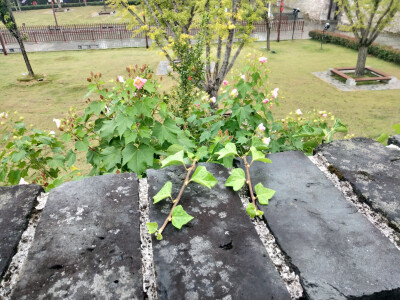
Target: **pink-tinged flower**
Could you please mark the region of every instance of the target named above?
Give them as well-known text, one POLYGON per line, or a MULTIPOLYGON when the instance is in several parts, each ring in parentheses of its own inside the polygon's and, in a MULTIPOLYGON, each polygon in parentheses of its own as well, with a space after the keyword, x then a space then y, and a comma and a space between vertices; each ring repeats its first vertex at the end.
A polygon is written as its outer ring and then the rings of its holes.
POLYGON ((19 182, 19 185, 24 185, 29 183, 25 181, 24 178, 21 178, 19 182))
POLYGON ((5 118, 5 119, 8 118, 8 114, 4 112, 0 113, 0 119, 5 118))
POLYGON ((227 86, 228 85, 228 81, 226 80, 224 80, 223 83, 223 85, 227 86))
POLYGON ((271 139, 269 136, 268 138, 264 138, 263 141, 263 143, 267 145, 267 147, 270 143, 271 139))
POLYGON ((269 103, 270 100, 266 98, 266 99, 263 100, 264 105, 265 104, 269 103))
POLYGON ((323 118, 327 118, 328 116, 326 113, 322 115, 323 118))
POLYGON ((300 109, 297 109, 295 113, 300 116, 301 115, 303 114, 300 109))
POLYGON ((265 127, 261 122, 258 126, 258 129, 262 132, 264 132, 266 128, 265 127))
POLYGON ((123 77, 121 76, 117 76, 117 82, 124 83, 125 82, 123 77))
POLYGON ((231 95, 235 97, 238 97, 238 93, 237 89, 233 89, 235 90, 232 90, 231 95))
POLYGON ((319 111, 319 113, 321 116, 324 112, 323 111, 319 111))
POLYGON ((198 106, 199 108, 200 104, 195 104, 197 108, 198 106))
POLYGON ((245 75, 241 75, 241 79, 245 80, 245 75))
POLYGON ((275 88, 272 93, 272 97, 276 99, 278 96, 278 94, 279 88, 275 88))
POLYGON ((212 97, 211 99, 210 97, 210 101, 214 104, 216 103, 216 97, 212 97))
POLYGON ((134 84, 137 89, 141 89, 147 81, 148 80, 143 78, 137 77, 134 80, 134 84))
POLYGON ((267 58, 265 57, 260 57, 259 60, 260 63, 265 63, 267 60, 267 58))
POLYGON ((53 118, 53 123, 54 121, 56 123, 56 127, 59 129, 61 125, 61 120, 53 118))

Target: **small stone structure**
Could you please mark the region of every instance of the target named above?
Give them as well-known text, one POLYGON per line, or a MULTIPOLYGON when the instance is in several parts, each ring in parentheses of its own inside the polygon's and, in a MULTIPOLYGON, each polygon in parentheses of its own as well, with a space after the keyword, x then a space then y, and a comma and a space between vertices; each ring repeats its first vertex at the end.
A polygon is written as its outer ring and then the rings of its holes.
MULTIPOLYGON (((400 299, 400 254, 398 241, 385 237, 378 228, 357 210, 324 174, 302 152, 285 152, 270 155, 273 164, 254 163, 251 169, 252 185, 262 184, 277 191, 268 206, 259 206, 264 212, 263 224, 269 228, 284 258, 277 264, 266 249, 241 203, 242 197, 223 185, 230 171, 217 164, 203 164, 220 182, 211 190, 195 184, 189 184, 182 197, 182 205, 195 219, 179 230, 170 225, 164 231, 164 240, 150 239, 142 228, 144 208, 167 180, 173 181, 173 193, 177 192, 184 180, 185 170, 181 167, 171 167, 161 170, 147 170, 147 185, 139 185, 136 175, 127 173, 101 176, 67 183, 51 191, 41 217, 27 258, 16 284, 8 294, 4 294, 0 285, 0 298, 11 299, 266 299, 400 299), (152 246, 152 255, 146 258, 154 261, 154 295, 143 288, 149 284, 147 271, 142 264, 144 234, 152 246), (287 289, 288 279, 282 269, 292 270, 300 280, 304 295, 293 296, 287 289)), ((400 149, 390 149, 368 139, 357 138, 320 145, 314 152, 328 160, 330 175, 349 182, 360 200, 370 205, 377 215, 384 214, 396 232, 400 234, 399 217, 400 149)), ((0 220, 2 239, 10 239, 9 243, 0 243, 0 282, 16 250, 16 246, 42 187, 31 185, 0 188, 0 220), (23 205, 13 205, 14 201, 23 205)), ((171 202, 163 201, 156 205, 149 204, 150 220, 161 223, 167 215, 171 202)))

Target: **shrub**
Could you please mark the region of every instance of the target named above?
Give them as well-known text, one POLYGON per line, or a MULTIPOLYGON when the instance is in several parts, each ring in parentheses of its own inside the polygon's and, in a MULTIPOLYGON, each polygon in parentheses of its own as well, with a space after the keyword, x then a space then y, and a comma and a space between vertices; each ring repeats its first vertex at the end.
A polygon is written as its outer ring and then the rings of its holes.
MULTIPOLYGON (((400 65, 400 50, 389 46, 386 46, 374 43, 368 48, 368 54, 384 60, 389 62, 393 62, 400 65)), ((330 43, 343 46, 351 49, 358 50, 359 44, 355 38, 350 37, 346 35, 340 34, 335 33, 325 32, 323 40, 327 43, 330 43)), ((319 30, 314 30, 309 32, 309 36, 314 40, 321 40, 323 32, 319 30)))

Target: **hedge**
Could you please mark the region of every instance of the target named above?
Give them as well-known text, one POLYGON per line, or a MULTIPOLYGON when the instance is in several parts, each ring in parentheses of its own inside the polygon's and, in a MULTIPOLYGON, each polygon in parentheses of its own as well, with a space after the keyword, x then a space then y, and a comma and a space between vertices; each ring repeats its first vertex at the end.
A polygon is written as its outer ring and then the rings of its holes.
MULTIPOLYGON (((46 9, 50 9, 52 8, 51 4, 40 4, 41 2, 37 1, 39 4, 37 5, 22 5, 21 8, 22 11, 31 10, 46 9)), ((71 1, 67 3, 63 3, 62 6, 63 8, 76 7, 80 7, 85 6, 85 4, 82 0, 80 3, 76 1, 70 0, 71 1)), ((103 6, 103 1, 87 1, 87 5, 90 6, 103 6)), ((131 5, 139 5, 141 1, 137 0, 132 0, 127 2, 131 5)), ((58 7, 56 2, 55 1, 54 6, 56 8, 58 7)), ((18 9, 14 6, 12 9, 15 11, 18 9)))
MULTIPOLYGON (((400 50, 389 46, 386 46, 374 43, 368 48, 368 54, 384 60, 389 62, 393 62, 400 65, 400 50)), ((350 37, 346 35, 328 32, 324 32, 324 43, 330 43, 343 46, 348 48, 353 49, 358 51, 359 47, 359 44, 355 38, 350 37)), ((319 40, 320 42, 323 32, 319 30, 313 30, 309 32, 309 36, 314 40, 319 40)))

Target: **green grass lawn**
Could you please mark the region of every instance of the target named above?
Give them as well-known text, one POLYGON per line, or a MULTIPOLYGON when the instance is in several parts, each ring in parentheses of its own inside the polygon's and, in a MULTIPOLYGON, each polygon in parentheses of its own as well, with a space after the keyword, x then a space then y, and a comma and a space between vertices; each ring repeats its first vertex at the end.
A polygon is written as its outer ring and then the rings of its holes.
MULTIPOLYGON (((333 45, 325 45, 323 51, 319 50, 318 42, 308 40, 306 41, 289 41, 271 44, 277 54, 268 54, 261 49, 265 43, 256 43, 244 49, 233 73, 241 68, 241 58, 248 53, 255 53, 268 56, 268 65, 271 71, 269 84, 271 88, 279 87, 282 98, 280 107, 273 109, 276 117, 280 118, 299 108, 304 112, 313 109, 330 111, 348 125, 350 132, 356 135, 375 138, 383 132, 393 133, 391 126, 400 122, 400 90, 383 91, 341 92, 311 74, 313 72, 326 70, 331 67, 355 66, 357 55, 355 51, 333 45)), ((47 81, 31 84, 17 82, 17 78, 26 71, 22 57, 19 53, 0 57, 0 112, 17 110, 25 117, 26 123, 42 129, 55 130, 55 125, 51 119, 64 117, 69 107, 74 106, 80 109, 84 109, 87 83, 86 78, 90 72, 101 72, 105 80, 113 79, 118 75, 125 75, 125 66, 148 64, 155 70, 163 57, 158 55, 158 51, 134 48, 126 49, 55 52, 29 53, 35 73, 46 73, 47 81)), ((366 64, 400 78, 400 68, 396 65, 370 57, 366 64)), ((167 90, 173 83, 170 78, 164 77, 162 81, 163 89, 167 90)))
MULTIPOLYGON (((59 25, 68 24, 88 24, 111 23, 119 23, 123 22, 122 18, 119 14, 109 15, 98 15, 99 11, 103 10, 103 6, 87 6, 85 7, 70 7, 68 12, 57 12, 56 14, 57 20, 59 25)), ((18 12, 14 12, 15 17, 18 25, 22 25, 24 22, 26 26, 43 25, 55 25, 55 22, 52 10, 50 9, 41 9, 39 10, 31 10, 18 12)))

